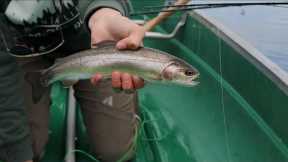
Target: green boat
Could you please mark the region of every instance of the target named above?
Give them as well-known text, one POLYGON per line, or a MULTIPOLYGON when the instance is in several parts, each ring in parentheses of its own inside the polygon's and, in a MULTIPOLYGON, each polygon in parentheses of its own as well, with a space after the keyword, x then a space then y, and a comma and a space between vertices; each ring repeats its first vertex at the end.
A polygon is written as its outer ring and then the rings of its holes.
MULTIPOLYGON (((192 88, 173 86, 149 85, 139 91, 139 103, 142 122, 137 140, 137 149, 135 162, 288 162, 288 129, 287 125, 288 117, 288 11, 287 6, 254 6, 226 7, 187 11, 184 27, 177 22, 181 20, 181 12, 167 20, 153 31, 155 37, 171 32, 178 24, 180 29, 174 37, 167 35, 169 39, 157 38, 145 38, 145 45, 165 51, 184 59, 198 69, 201 73, 200 84, 192 88)), ((75 155, 77 162, 94 162, 84 152, 91 153, 80 111, 76 108, 75 134, 72 138, 74 151, 67 150, 67 137, 73 121, 69 120, 68 98, 69 94, 67 90, 62 88, 59 84, 54 84, 51 96, 53 101, 51 111, 49 142, 42 162, 65 162, 65 156, 75 155)), ((132 5, 135 11, 150 5, 151 1, 133 0, 132 5)), ((141 20, 153 17, 154 15, 134 16, 133 19, 141 20)), ((164 4, 165 1, 156 1, 152 4, 164 4)))

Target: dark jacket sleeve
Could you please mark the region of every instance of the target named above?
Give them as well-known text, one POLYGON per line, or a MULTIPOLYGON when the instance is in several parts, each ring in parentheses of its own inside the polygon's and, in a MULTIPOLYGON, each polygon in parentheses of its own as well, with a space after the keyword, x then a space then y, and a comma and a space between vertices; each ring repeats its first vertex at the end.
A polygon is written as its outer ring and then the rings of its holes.
MULTIPOLYGON (((24 97, 22 87, 21 76, 19 68, 14 58, 7 53, 8 52, 3 52, 3 48, 0 51, 0 160, 12 162, 26 161, 32 159, 32 145, 30 139, 27 119, 24 107, 24 97)), ((3 43, 2 40, 0 43, 3 43)))
POLYGON ((80 7, 81 9, 82 6, 82 10, 84 22, 87 26, 87 24, 91 15, 97 10, 104 7, 108 8, 112 8, 119 11, 123 16, 128 16, 129 14, 129 4, 127 0, 91 0, 86 4, 83 3, 85 2, 79 1, 80 7))
POLYGON ((1 0, 0 3, 0 13, 4 13, 8 5, 11 0, 1 0))

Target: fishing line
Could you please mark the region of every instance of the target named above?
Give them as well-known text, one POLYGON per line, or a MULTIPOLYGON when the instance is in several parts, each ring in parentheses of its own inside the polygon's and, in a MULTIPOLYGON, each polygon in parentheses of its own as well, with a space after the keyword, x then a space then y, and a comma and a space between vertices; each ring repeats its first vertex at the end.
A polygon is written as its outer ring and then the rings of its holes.
POLYGON ((225 143, 227 152, 227 158, 228 162, 231 162, 231 153, 229 141, 228 126, 226 112, 225 107, 224 96, 223 79, 222 62, 222 41, 220 37, 219 39, 220 31, 219 29, 216 29, 218 38, 218 46, 219 64, 220 80, 221 98, 221 102, 223 118, 224 130, 225 143))
MULTIPOLYGON (((150 120, 146 120, 144 116, 146 115, 143 115, 144 120, 142 121, 140 117, 136 117, 137 121, 138 119, 139 125, 138 127, 136 124, 135 131, 136 129, 132 144, 128 150, 117 162, 122 162, 126 161, 133 151, 135 151, 136 148, 137 150, 137 146, 140 140, 139 136, 140 137, 142 137, 141 139, 145 141, 160 141, 165 139, 169 134, 170 133, 166 133, 165 135, 159 137, 153 138, 144 138, 144 134, 143 136, 145 126, 147 123, 154 122, 161 119, 150 120)), ((100 162, 99 160, 94 157, 94 156, 83 150, 77 149, 73 150, 72 150, 65 155, 65 159, 72 153, 79 153, 84 155, 94 162, 100 162)), ((147 111, 144 107, 142 110, 147 111)))
MULTIPOLYGON (((155 136, 153 137, 149 137, 149 138, 142 136, 141 135, 141 140, 146 141, 153 141, 157 142, 162 141, 166 139, 167 139, 170 134, 171 133, 167 132, 163 135, 161 136, 156 135, 156 138, 155 136)), ((143 122, 143 126, 148 123, 150 122, 154 122, 154 120, 149 120, 151 121, 145 121, 143 122)), ((143 128, 142 130, 144 130, 143 128)))
MULTIPOLYGON (((139 135, 138 130, 136 130, 133 140, 132 144, 126 153, 118 160, 116 161, 119 162, 124 162, 124 161, 128 160, 128 158, 132 151, 136 148, 138 141, 138 137, 139 135)), ((87 152, 83 150, 79 149, 74 149, 76 150, 72 150, 66 153, 65 158, 66 160, 68 156, 73 153, 80 153, 86 156, 87 157, 91 160, 95 162, 100 162, 99 160, 94 157, 94 156, 87 152)))
POLYGON ((74 149, 76 150, 72 150, 68 152, 65 156, 65 158, 66 160, 68 156, 73 153, 79 153, 84 155, 90 159, 95 162, 100 162, 100 161, 90 154, 84 151, 79 149, 74 149))
MULTIPOLYGON (((167 138, 170 134, 171 133, 167 131, 166 133, 163 134, 165 135, 153 137, 145 137, 145 136, 140 134, 141 140, 146 141, 156 141, 154 142, 158 141, 158 142, 163 140, 167 138)), ((142 132, 145 131, 145 125, 149 124, 150 123, 156 122, 160 120, 161 120, 160 117, 155 119, 149 120, 148 121, 145 117, 145 115, 143 115, 143 119, 145 119, 141 122, 141 126, 140 133, 144 133, 142 132)), ((143 111, 145 111, 141 113, 143 114, 148 114, 147 113, 149 111, 147 111, 144 107, 140 109, 143 111), (145 112, 146 111, 146 113, 145 112)), ((152 123, 151 125, 153 125, 152 123)))
MULTIPOLYGON (((116 161, 118 162, 122 162, 126 161, 131 154, 136 149, 139 142, 139 137, 143 137, 144 127, 145 129, 145 124, 159 120, 160 119, 152 120, 146 120, 145 117, 143 117, 145 120, 142 121, 140 117, 137 116, 136 119, 138 120, 139 124, 136 124, 135 129, 135 133, 134 137, 132 141, 133 141, 130 147, 126 153, 118 160, 116 161), (138 125, 140 126, 137 126, 138 125)), ((83 150, 77 149, 73 150, 72 150, 66 153, 65 158, 66 160, 68 156, 73 153, 79 153, 84 155, 90 159, 91 160, 95 162, 100 162, 99 160, 94 157, 94 156, 83 150)), ((167 135, 161 136, 163 137, 151 138, 142 138, 142 140, 149 141, 158 141, 162 140, 166 137, 168 136, 168 132, 167 135)))
MULTIPOLYGON (((231 162, 231 159, 230 154, 231 154, 229 141, 228 136, 228 132, 227 128, 228 128, 227 120, 225 107, 224 96, 223 79, 222 62, 222 41, 219 37, 218 39, 218 47, 219 63, 220 81, 220 91, 221 95, 220 96, 221 108, 223 116, 224 134, 225 143, 225 147, 227 151, 227 162, 231 162)), ((201 36, 202 30, 201 26, 198 26, 198 40, 197 53, 200 53, 201 46, 200 41, 201 43, 201 36)), ((219 36, 220 32, 217 28, 216 30, 217 34, 215 35, 219 36)))
POLYGON ((137 148, 138 142, 138 138, 140 134, 141 133, 139 133, 142 128, 141 122, 141 118, 137 115, 135 117, 137 121, 138 119, 139 124, 138 124, 135 125, 135 133, 132 144, 126 153, 118 160, 116 161, 119 162, 123 162, 127 160, 128 160, 129 155, 137 148), (139 129, 138 125, 141 127, 139 129))
MULTIPOLYGON (((225 143, 225 147, 227 151, 227 162, 231 162, 231 154, 229 141, 228 134, 228 126, 226 114, 224 98, 223 78, 222 63, 222 42, 221 38, 218 38, 218 47, 219 63, 220 81, 220 90, 221 96, 220 94, 221 105, 221 109, 223 116, 224 133, 225 143)), ((198 40, 197 39, 198 44, 197 46, 196 53, 201 53, 201 44, 200 44, 202 36, 202 30, 201 26, 197 25, 198 32, 197 36, 198 40)), ((219 36, 220 32, 217 28, 216 30, 217 34, 215 35, 219 36)))
POLYGON ((202 31, 201 33, 201 27, 198 25, 196 25, 196 29, 198 29, 198 33, 197 31, 198 35, 198 39, 197 43, 198 41, 196 52, 199 53, 200 53, 201 46, 200 41, 201 43, 201 35, 202 31))
MULTIPOLYGON (((133 141, 129 149, 128 150, 117 162, 124 162, 129 156, 136 149, 140 139, 139 137, 142 137, 142 140, 147 141, 160 141, 165 139, 169 134, 169 132, 162 136, 153 138, 144 138, 144 129, 146 124, 158 121, 159 119, 147 120, 145 115, 144 112, 148 112, 145 108, 141 108, 142 112, 143 120, 141 120, 141 118, 136 115, 134 119, 138 120, 138 124, 136 124, 135 129, 135 133, 134 137, 132 141, 133 141)), ((75 149, 66 153, 66 154, 64 157, 66 160, 68 156, 73 153, 77 153, 82 154, 88 158, 92 161, 96 162, 100 162, 99 160, 89 153, 83 150, 79 149, 75 149)), ((51 107, 56 107, 59 109, 63 109, 64 105, 62 104, 52 103, 51 107)), ((52 97, 53 98, 56 96, 52 97)))

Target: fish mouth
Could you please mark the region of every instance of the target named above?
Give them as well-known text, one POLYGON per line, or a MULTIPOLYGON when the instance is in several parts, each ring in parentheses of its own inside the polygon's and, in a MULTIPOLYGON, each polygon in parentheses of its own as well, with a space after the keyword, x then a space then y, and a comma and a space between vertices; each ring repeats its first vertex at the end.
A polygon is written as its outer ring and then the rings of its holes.
POLYGON ((199 77, 199 74, 192 76, 184 80, 176 80, 175 84, 176 83, 186 87, 193 87, 199 84, 200 82, 198 81, 199 77))
POLYGON ((198 80, 200 77, 200 73, 197 74, 192 77, 192 80, 198 80))
POLYGON ((201 83, 198 81, 191 81, 193 82, 188 82, 185 84, 189 87, 193 87, 198 85, 199 84, 201 83))
POLYGON ((200 74, 197 74, 195 75, 189 79, 189 80, 185 82, 186 85, 191 86, 195 86, 199 84, 201 82, 199 80, 200 76, 199 78, 200 74))

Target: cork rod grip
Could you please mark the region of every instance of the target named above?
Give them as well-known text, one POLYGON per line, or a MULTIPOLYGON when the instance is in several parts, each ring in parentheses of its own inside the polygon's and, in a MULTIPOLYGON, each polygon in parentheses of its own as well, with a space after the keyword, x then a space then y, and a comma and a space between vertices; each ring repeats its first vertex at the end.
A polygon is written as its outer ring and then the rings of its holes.
MULTIPOLYGON (((175 12, 171 11, 169 12, 160 12, 159 15, 152 19, 147 22, 144 26, 145 30, 148 31, 152 30, 155 26, 159 24, 165 19, 172 15, 175 12)), ((190 1, 192 0, 179 0, 177 1, 176 1, 174 5, 184 5, 190 1)), ((166 10, 173 10, 177 9, 177 7, 170 7, 166 10)))

